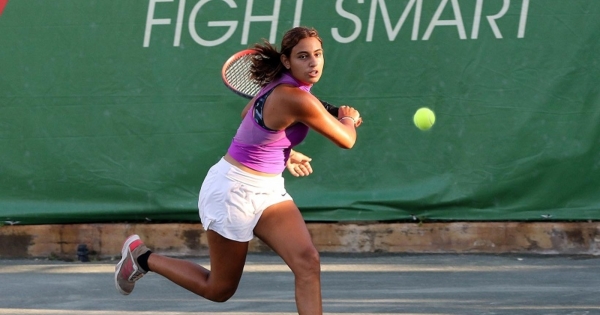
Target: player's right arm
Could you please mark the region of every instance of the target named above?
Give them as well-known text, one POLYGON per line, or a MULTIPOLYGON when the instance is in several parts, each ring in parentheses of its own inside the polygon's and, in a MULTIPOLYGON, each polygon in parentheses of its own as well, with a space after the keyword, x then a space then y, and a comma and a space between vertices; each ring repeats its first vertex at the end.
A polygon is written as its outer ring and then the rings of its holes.
POLYGON ((243 109, 241 113, 241 118, 244 119, 244 118, 254 103, 255 102, 255 98, 252 98, 246 105, 243 109))

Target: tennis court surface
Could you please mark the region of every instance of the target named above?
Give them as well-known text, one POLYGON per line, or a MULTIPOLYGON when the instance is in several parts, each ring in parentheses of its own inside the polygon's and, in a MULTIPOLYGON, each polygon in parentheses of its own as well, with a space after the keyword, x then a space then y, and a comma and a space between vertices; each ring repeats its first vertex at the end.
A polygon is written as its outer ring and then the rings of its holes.
MULTIPOLYGON (((322 255, 322 280, 325 314, 410 314, 427 315, 512 314, 567 314, 571 315, 600 314, 600 258, 588 256, 447 255, 322 255)), ((127 314, 138 315, 213 314, 260 315, 295 314, 293 275, 277 256, 269 254, 250 254, 248 258, 246 269, 237 293, 226 303, 213 303, 193 295, 155 274, 150 273, 138 282, 135 291, 129 296, 122 296, 114 289, 113 272, 116 260, 86 263, 39 260, 0 260, 0 314, 71 315, 115 315, 127 314)), ((205 258, 189 258, 203 265, 209 261, 205 258)))

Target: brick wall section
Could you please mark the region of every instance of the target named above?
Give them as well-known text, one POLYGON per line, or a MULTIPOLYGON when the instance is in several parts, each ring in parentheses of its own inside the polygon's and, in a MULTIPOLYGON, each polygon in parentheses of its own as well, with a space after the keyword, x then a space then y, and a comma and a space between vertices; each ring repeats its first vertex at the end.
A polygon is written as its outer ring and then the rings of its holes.
MULTIPOLYGON (((316 246, 322 252, 351 253, 486 253, 494 254, 505 253, 558 254, 600 255, 600 223, 594 222, 545 223, 489 222, 456 222, 452 223, 427 223, 423 224, 399 223, 354 224, 348 223, 309 223, 308 226, 316 246)), ((0 258, 42 258, 77 259, 77 245, 82 244, 87 245, 91 258, 114 258, 120 256, 120 249, 125 238, 131 234, 139 234, 148 246, 156 252, 174 256, 204 256, 208 254, 206 234, 200 224, 182 223, 168 224, 99 224, 7 226, 0 227, 0 258)), ((264 252, 270 249, 256 238, 250 244, 250 252, 264 252)))

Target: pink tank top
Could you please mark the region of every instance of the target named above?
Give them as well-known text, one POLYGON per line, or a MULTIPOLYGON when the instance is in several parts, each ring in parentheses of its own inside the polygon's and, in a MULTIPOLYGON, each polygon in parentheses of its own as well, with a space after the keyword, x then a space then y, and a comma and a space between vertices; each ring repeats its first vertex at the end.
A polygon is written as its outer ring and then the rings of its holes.
POLYGON ((284 73, 280 78, 270 83, 261 89, 258 94, 255 102, 247 113, 237 131, 228 150, 228 154, 241 164, 252 169, 262 172, 274 174, 282 173, 285 168, 292 148, 302 142, 305 138, 309 130, 308 126, 301 123, 297 123, 283 130, 275 131, 266 129, 260 126, 254 119, 256 103, 266 94, 271 92, 274 88, 281 84, 289 84, 297 87, 305 91, 310 92, 311 85, 306 85, 296 81, 289 73, 284 73))

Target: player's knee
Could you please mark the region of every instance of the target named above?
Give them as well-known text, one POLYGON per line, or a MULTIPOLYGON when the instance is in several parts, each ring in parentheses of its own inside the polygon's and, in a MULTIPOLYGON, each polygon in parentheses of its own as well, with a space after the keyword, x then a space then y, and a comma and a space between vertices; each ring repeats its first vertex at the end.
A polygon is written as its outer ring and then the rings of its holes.
POLYGON ((237 285, 233 287, 224 287, 214 290, 212 290, 205 298, 209 299, 209 300, 214 302, 221 303, 228 301, 235 293, 237 289, 237 285))
POLYGON ((296 276, 303 277, 318 277, 320 274, 320 257, 319 253, 314 246, 305 249, 300 252, 296 261, 296 266, 293 270, 296 276))

